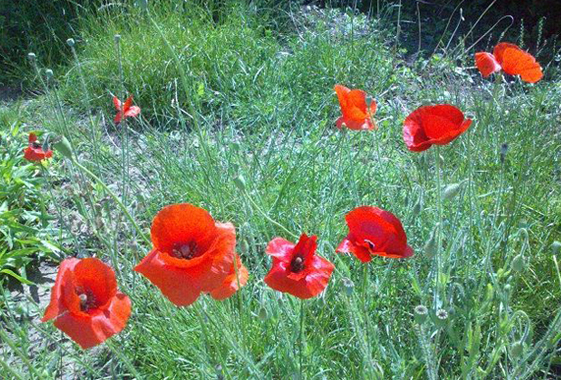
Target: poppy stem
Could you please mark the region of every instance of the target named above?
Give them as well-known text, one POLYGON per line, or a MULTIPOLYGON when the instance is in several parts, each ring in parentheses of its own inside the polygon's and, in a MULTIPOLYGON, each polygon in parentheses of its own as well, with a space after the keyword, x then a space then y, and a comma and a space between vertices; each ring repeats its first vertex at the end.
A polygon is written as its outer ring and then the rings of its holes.
POLYGON ((103 187, 104 190, 112 197, 123 212, 128 220, 137 231, 144 241, 146 243, 150 246, 151 242, 148 236, 144 233, 140 227, 136 222, 129 212, 126 207, 115 193, 98 177, 92 172, 88 169, 82 165, 73 157, 71 160, 80 170, 103 187))
POLYGON ((437 187, 436 191, 437 195, 438 224, 438 228, 436 232, 436 246, 437 269, 435 281, 435 307, 440 307, 441 300, 440 287, 440 280, 442 267, 441 246, 441 230, 443 222, 442 196, 441 187, 441 175, 440 152, 440 146, 436 145, 436 149, 434 151, 436 167, 436 171, 437 187))
POLYGON ((304 321, 304 317, 305 301, 301 298, 300 305, 300 319, 299 340, 299 379, 303 379, 303 339, 304 321))

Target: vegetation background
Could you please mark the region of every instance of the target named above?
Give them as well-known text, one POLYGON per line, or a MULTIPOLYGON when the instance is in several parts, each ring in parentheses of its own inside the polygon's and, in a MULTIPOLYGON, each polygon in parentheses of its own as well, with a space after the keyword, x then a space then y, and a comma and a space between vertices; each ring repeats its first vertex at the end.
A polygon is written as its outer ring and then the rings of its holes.
POLYGON ((0 365, 12 378, 419 378, 555 378, 561 371, 559 306, 561 281, 554 242, 561 240, 561 89, 558 15, 561 11, 557 1, 363 1, 281 2, 269 0, 148 1, 149 15, 138 1, 52 1, 1 2, 0 95, 7 99, 0 106, 0 365), (251 275, 249 284, 233 299, 220 303, 203 298, 190 308, 176 309, 131 269, 148 250, 100 183, 91 180, 59 154, 43 166, 25 162, 21 154, 32 129, 47 135, 64 134, 71 141, 80 162, 108 184, 146 231, 159 208, 173 202, 190 202, 207 208, 217 220, 233 222, 237 226, 238 250, 251 275), (48 298, 56 263, 66 256, 93 256, 109 261, 117 270, 120 287, 133 301, 133 315, 125 331, 98 348, 83 353, 51 325, 38 323, 48 298), (274 235, 291 239, 303 231, 319 235, 319 252, 338 266, 325 295, 306 303, 303 353, 297 349, 298 319, 302 304, 268 290, 261 280, 270 265, 263 248, 274 235), (368 267, 332 251, 346 232, 344 213, 361 204, 377 205, 399 216, 417 256, 404 262, 375 260, 368 267), (406 150, 400 134, 403 117, 420 105, 441 102, 455 104, 476 120, 472 128, 450 146, 416 155, 406 150), (511 77, 503 81, 483 80, 473 66, 474 51, 489 50, 499 41, 513 41, 532 52, 545 69, 545 81, 528 86, 511 77), (339 109, 332 88, 337 83, 365 90, 379 102, 378 132, 350 133, 333 128, 339 109), (111 96, 131 93, 142 110, 142 118, 114 127, 111 96), (444 201, 443 218, 439 216, 438 193, 451 185, 458 190, 444 201), (413 309, 420 304, 428 307, 428 319, 421 323, 413 309), (433 253, 438 225, 444 237, 439 256, 433 253), (36 66, 26 58, 30 51, 37 55, 36 66), (193 129, 194 119, 201 120, 202 130, 193 129), (440 166, 442 190, 435 185, 440 166), (298 365, 301 354, 304 359, 303 375, 298 365), (75 40, 73 49, 66 43, 67 37, 75 40))

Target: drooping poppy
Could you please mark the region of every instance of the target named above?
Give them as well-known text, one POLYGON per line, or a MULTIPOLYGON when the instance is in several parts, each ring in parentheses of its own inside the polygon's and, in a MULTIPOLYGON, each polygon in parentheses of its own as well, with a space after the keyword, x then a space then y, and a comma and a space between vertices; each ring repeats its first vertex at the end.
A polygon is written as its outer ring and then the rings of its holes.
POLYGON ((285 292, 302 299, 307 299, 316 296, 325 289, 332 273, 334 269, 334 265, 326 259, 316 255, 317 241, 317 236, 308 237, 306 234, 302 234, 297 244, 295 244, 282 238, 278 237, 270 241, 265 252, 273 257, 272 268, 266 276, 264 280, 267 285, 273 289, 281 292, 285 292))
POLYGON ((113 102, 115 107, 118 111, 113 121, 117 124, 121 122, 122 118, 133 117, 137 117, 140 113, 140 107, 132 105, 133 97, 129 96, 126 100, 124 104, 114 95, 113 102))
POLYGON ((376 128, 373 118, 377 109, 377 104, 375 100, 371 101, 370 105, 367 105, 365 92, 357 89, 352 90, 344 86, 337 84, 334 88, 336 92, 342 112, 342 116, 337 119, 336 126, 340 129, 344 126, 353 130, 371 130, 376 128))
POLYGON ((38 139, 34 133, 30 133, 28 139, 29 143, 28 147, 24 149, 24 158, 29 161, 35 162, 39 162, 45 159, 50 158, 53 156, 52 150, 48 149, 45 151, 42 145, 37 141, 38 139))
POLYGON ((445 104, 438 104, 440 105, 424 106, 420 107, 414 111, 405 119, 403 127, 403 138, 409 150, 417 152, 423 151, 429 148, 434 144, 439 145, 446 145, 468 129, 472 122, 472 119, 466 119, 461 111, 457 108, 451 105, 445 104))
POLYGON ((54 319, 54 325, 67 335, 84 349, 90 348, 103 342, 107 339, 123 330, 131 313, 131 303, 128 296, 118 291, 116 277, 112 268, 97 258, 88 258, 82 259, 70 258, 64 260, 60 265, 56 280, 51 292, 51 300, 41 321, 45 322, 54 319))
POLYGON ((151 229, 151 237, 154 249, 133 269, 142 274, 162 291, 165 296, 173 303, 178 306, 186 306, 194 303, 202 292, 211 292, 223 286, 227 277, 231 275, 235 253, 236 238, 234 226, 230 223, 217 223, 206 210, 190 204, 175 204, 164 207, 155 217, 151 229))
POLYGON ((540 65, 532 55, 521 49, 517 46, 513 44, 504 42, 496 45, 493 51, 493 54, 485 52, 476 52, 475 57, 476 65, 484 78, 501 70, 510 75, 519 75, 523 81, 530 83, 535 83, 542 79, 543 75, 542 69, 540 65))
POLYGON ((413 249, 407 245, 407 237, 400 220, 391 213, 383 210, 377 207, 367 206, 361 206, 350 211, 345 217, 349 232, 345 239, 340 243, 336 250, 338 253, 351 253, 364 263, 371 261, 373 255, 381 256, 391 258, 405 258, 413 256, 413 249))
POLYGON ((215 289, 210 292, 211 297, 218 300, 223 300, 232 296, 239 289, 238 284, 239 280, 239 286, 242 287, 246 285, 248 280, 249 274, 247 269, 242 263, 239 255, 236 255, 236 266, 235 268, 233 263, 228 275, 219 287, 215 289), (236 268, 237 267, 237 275, 236 272, 236 268))

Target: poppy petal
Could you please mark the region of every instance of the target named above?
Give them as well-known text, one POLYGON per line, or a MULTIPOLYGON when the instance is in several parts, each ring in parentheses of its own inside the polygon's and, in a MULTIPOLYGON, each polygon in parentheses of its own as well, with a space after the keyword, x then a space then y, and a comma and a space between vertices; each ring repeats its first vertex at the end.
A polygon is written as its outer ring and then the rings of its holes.
POLYGON ((117 292, 117 283, 115 273, 112 268, 97 258, 85 258, 75 265, 73 272, 74 280, 74 285, 77 289, 82 288, 87 289, 92 292, 96 300, 96 305, 98 309, 106 309, 117 292))
POLYGON ((30 133, 28 137, 28 140, 30 144, 34 142, 38 139, 36 134, 34 133, 30 133))
POLYGON ((355 246, 352 241, 348 236, 340 243, 335 252, 342 253, 348 253, 352 254, 359 259, 362 263, 366 263, 372 261, 372 257, 367 248, 360 246, 355 246))
POLYGON ((131 303, 129 297, 121 293, 117 293, 106 310, 97 312, 95 315, 87 316, 77 316, 71 313, 67 313, 57 318, 53 324, 67 335, 84 349, 88 349, 101 343, 107 339, 123 330, 131 313, 131 303))
POLYGON ((493 55, 498 63, 502 66, 504 59, 504 52, 508 49, 522 50, 516 45, 511 43, 506 42, 502 42, 498 44, 497 44, 494 49, 493 51, 493 55))
POLYGON ((283 238, 277 237, 270 241, 267 246, 266 251, 267 254, 279 259, 285 262, 290 262, 295 245, 295 244, 283 238))
POLYGON ((535 83, 543 78, 542 68, 532 55, 520 49, 506 48, 503 53, 503 58, 502 67, 506 74, 513 75, 519 75, 523 81, 530 83, 535 83))
POLYGON ((131 106, 126 110, 125 115, 127 117, 135 117, 139 115, 141 110, 140 109, 138 106, 131 106))
POLYGON ((238 272, 236 275, 236 269, 233 264, 231 270, 220 286, 210 292, 211 297, 218 300, 223 300, 228 298, 232 296, 238 289, 238 280, 239 282, 239 286, 244 287, 247 283, 249 275, 247 268, 243 264, 240 259, 239 255, 236 255, 236 261, 238 272))
POLYGON ((120 100, 115 96, 113 96, 113 103, 117 111, 119 111, 121 110, 121 106, 122 104, 120 100))
POLYGON ((476 65, 478 69, 484 78, 488 77, 492 74, 500 71, 501 67, 495 58, 493 54, 485 52, 479 52, 475 54, 475 59, 476 65))
POLYGON ((44 322, 56 318, 68 310, 63 301, 63 287, 64 283, 70 280, 67 272, 72 271, 79 261, 77 258, 69 258, 62 261, 59 267, 55 282, 51 290, 50 302, 41 321, 44 322))

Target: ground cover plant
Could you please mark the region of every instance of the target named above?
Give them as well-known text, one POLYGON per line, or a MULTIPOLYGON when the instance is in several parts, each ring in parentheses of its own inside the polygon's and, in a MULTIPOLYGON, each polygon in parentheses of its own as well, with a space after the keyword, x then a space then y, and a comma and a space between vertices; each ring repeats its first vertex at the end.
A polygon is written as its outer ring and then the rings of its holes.
POLYGON ((561 231, 560 158, 561 86, 554 62, 545 62, 514 45, 489 44, 488 53, 475 49, 454 57, 442 53, 414 63, 402 61, 391 41, 391 26, 382 20, 339 9, 274 8, 270 3, 234 1, 184 4, 136 1, 91 15, 64 48, 74 57, 68 67, 51 71, 37 54, 29 55, 29 64, 41 94, 29 102, 7 106, 1 128, 17 143, 12 165, 1 168, 10 175, 27 167, 26 178, 45 190, 43 231, 61 246, 60 256, 53 256, 59 274, 38 287, 46 294, 38 299, 13 291, 2 281, 0 363, 8 378, 477 378, 549 378, 559 373, 561 275, 558 266, 561 231))

